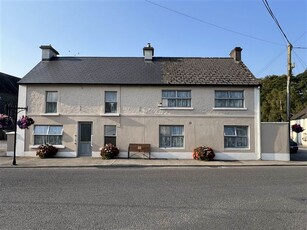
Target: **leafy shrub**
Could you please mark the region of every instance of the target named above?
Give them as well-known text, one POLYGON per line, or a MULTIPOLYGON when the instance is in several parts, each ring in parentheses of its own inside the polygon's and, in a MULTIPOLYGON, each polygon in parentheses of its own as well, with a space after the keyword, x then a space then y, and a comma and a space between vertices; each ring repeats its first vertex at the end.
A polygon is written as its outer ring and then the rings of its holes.
POLYGON ((107 144, 103 147, 99 150, 101 150, 100 154, 102 157, 102 159, 113 159, 117 157, 119 153, 119 149, 114 145, 110 143, 108 144, 107 144))
POLYGON ((37 152, 36 150, 36 155, 40 157, 41 158, 51 158, 55 156, 58 151, 59 150, 55 147, 51 145, 47 144, 44 144, 39 146, 37 152))
POLYGON ((196 148, 193 151, 193 158, 196 160, 204 160, 209 161, 213 160, 213 159, 215 156, 213 149, 209 147, 204 146, 200 146, 196 148))

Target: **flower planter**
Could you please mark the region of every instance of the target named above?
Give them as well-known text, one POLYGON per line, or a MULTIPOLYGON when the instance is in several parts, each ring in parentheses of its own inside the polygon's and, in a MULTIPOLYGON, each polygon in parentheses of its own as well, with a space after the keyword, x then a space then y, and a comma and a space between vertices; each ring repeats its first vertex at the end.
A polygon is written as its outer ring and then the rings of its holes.
POLYGON ((196 148, 193 151, 193 158, 196 160, 203 160, 210 161, 214 159, 215 155, 213 149, 209 147, 204 146, 200 146, 196 148))
POLYGON ((36 150, 36 155, 40 157, 41 158, 51 158, 55 156, 58 151, 58 149, 57 148, 53 146, 48 144, 44 144, 39 146, 37 152, 36 150))
POLYGON ((110 143, 108 144, 107 144, 99 150, 101 151, 100 154, 102 157, 102 159, 113 159, 117 157, 119 153, 119 149, 114 145, 110 143))

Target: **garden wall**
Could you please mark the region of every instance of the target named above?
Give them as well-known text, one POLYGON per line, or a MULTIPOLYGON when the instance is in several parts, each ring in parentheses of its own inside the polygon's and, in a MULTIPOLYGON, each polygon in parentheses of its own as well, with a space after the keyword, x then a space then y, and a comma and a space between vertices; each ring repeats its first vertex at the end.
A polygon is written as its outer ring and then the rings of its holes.
POLYGON ((262 154, 261 159, 264 160, 273 160, 290 161, 289 144, 289 123, 287 122, 262 122, 261 125, 261 150, 262 154))

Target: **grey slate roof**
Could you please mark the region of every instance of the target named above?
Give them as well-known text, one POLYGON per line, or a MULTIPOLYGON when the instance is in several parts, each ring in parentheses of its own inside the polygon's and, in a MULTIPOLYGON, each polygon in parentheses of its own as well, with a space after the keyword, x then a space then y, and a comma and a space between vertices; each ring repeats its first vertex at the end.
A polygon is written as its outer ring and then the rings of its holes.
POLYGON ((303 119, 307 118, 307 107, 305 108, 296 114, 291 117, 291 120, 303 119))
POLYGON ((256 79, 246 66, 241 62, 236 62, 231 58, 178 58, 154 57, 153 62, 145 62, 143 57, 56 57, 48 61, 41 61, 18 83, 23 84, 104 84, 129 85, 184 85, 188 84, 199 85, 241 85, 252 86, 259 85, 260 81, 256 79))

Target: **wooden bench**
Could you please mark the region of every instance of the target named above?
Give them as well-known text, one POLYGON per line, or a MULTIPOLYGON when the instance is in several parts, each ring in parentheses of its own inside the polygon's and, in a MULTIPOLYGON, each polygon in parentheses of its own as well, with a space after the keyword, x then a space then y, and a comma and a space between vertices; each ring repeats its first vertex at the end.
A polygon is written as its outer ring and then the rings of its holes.
POLYGON ((144 157, 145 156, 148 157, 150 160, 151 155, 150 157, 150 144, 129 144, 128 151, 128 159, 132 156, 136 154, 137 153, 142 153, 144 157), (133 152, 135 153, 131 155, 131 152, 133 152))

